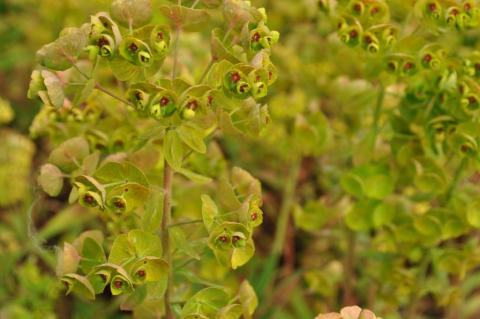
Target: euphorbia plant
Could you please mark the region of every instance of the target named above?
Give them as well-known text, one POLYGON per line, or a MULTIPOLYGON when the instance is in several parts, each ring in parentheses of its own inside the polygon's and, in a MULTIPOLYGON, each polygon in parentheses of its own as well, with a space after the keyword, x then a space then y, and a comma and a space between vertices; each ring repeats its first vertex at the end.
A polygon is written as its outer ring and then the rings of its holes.
POLYGON ((229 168, 225 161, 213 167, 198 164, 204 157, 219 158, 217 147, 204 141, 215 138, 217 131, 258 134, 268 120, 268 111, 262 100, 277 77, 275 66, 270 61, 271 46, 280 38, 278 32, 268 29, 266 10, 253 7, 247 0, 202 0, 154 5, 148 0, 114 0, 109 13, 99 12, 83 25, 64 29, 58 39, 40 49, 37 54, 39 66, 32 74, 29 97, 40 99, 44 105, 31 127, 33 136, 47 136, 55 146, 46 164, 41 167, 38 182, 49 196, 67 195, 69 204, 81 206, 85 212, 94 212, 102 223, 98 229, 87 230, 71 243, 65 243, 58 262, 58 273, 68 292, 90 300, 108 291, 114 296, 120 296, 121 309, 133 311, 138 318, 156 318, 164 314, 166 318, 250 318, 256 307, 256 296, 248 282, 226 287, 196 278, 197 272, 183 270, 196 262, 202 264, 214 255, 221 266, 235 269, 247 263, 254 253, 253 231, 262 223, 262 199, 260 183, 246 171, 237 167, 229 168), (193 202, 201 204, 202 219, 196 219, 187 209, 193 202), (188 51, 194 51, 199 60, 193 60, 188 51), (176 190, 185 195, 179 199, 174 196, 176 190), (205 194, 195 197, 198 188, 205 194), (198 291, 199 286, 210 286, 198 291), (203 221, 205 229, 197 224, 203 221))

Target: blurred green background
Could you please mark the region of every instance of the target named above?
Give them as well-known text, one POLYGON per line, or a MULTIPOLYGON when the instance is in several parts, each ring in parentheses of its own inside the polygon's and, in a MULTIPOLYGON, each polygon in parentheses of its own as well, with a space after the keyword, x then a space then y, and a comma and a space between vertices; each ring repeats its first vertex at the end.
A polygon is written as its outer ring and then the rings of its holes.
MULTIPOLYGON (((471 229, 442 242, 435 241, 420 245, 422 239, 392 242, 389 227, 368 229, 348 227, 342 217, 352 208, 352 202, 339 185, 340 176, 358 163, 370 162, 374 156, 365 149, 364 137, 368 135, 374 120, 374 108, 378 93, 375 79, 370 78, 374 63, 339 42, 336 35, 336 21, 321 9, 322 0, 252 0, 256 7, 266 6, 271 27, 282 34, 281 43, 274 49, 274 60, 279 68, 280 78, 270 95, 271 123, 259 139, 251 138, 245 140, 226 135, 217 140, 218 145, 227 160, 248 170, 263 182, 266 219, 256 238, 258 250, 253 262, 235 276, 249 278, 261 299, 257 318, 305 319, 352 304, 368 307, 384 318, 480 318, 480 251, 478 247, 479 230, 471 229), (422 256, 441 259, 447 254, 456 256, 438 263, 422 256), (285 232, 280 224, 286 222, 285 232)), ((88 305, 70 296, 66 296, 55 275, 55 247, 94 224, 93 217, 65 207, 64 201, 42 197, 36 185, 37 169, 49 153, 48 140, 29 138, 29 127, 41 104, 26 98, 31 72, 35 65, 35 52, 44 44, 54 40, 65 26, 81 25, 93 13, 108 10, 110 1, 48 0, 0 0, 0 318, 130 318, 129 313, 119 313, 117 304, 109 297, 88 305)), ((404 21, 412 9, 413 1, 388 0, 394 20, 404 21)), ((391 85, 385 100, 385 110, 393 110, 402 98, 402 86, 391 85)), ((408 198, 407 210, 424 211, 428 202, 421 198, 408 198)), ((471 47, 478 48, 478 30, 467 38, 453 41, 456 45, 464 40, 471 47)), ((387 146, 379 145, 375 158, 391 153, 387 146)), ((213 278, 230 280, 218 272, 213 278)), ((386 123, 388 118, 381 116, 380 123, 386 123)), ((447 168, 450 177, 455 169, 447 168)), ((404 239, 411 234, 405 229, 404 239)), ((383 133, 388 140, 389 131, 383 133)))

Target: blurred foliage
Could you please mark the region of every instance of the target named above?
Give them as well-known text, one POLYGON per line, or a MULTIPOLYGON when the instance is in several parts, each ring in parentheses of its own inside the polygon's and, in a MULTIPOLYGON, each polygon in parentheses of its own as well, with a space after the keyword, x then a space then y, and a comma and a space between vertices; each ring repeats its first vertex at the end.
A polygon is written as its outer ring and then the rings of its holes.
MULTIPOLYGON (((236 276, 249 278, 259 297, 258 318, 309 318, 352 304, 368 307, 384 318, 477 318, 480 314, 478 229, 480 225, 478 197, 478 95, 477 52, 479 45, 479 26, 465 24, 468 5, 476 7, 478 2, 444 1, 388 1, 388 15, 382 15, 381 21, 369 20, 364 14, 371 3, 385 9, 383 2, 371 1, 285 0, 258 0, 251 3, 268 8, 270 26, 282 34, 280 45, 275 48, 273 59, 279 70, 279 79, 269 94, 270 123, 259 138, 241 139, 231 134, 216 136, 208 151, 209 159, 193 158, 191 164, 207 175, 231 163, 247 169, 262 181, 264 196, 264 224, 255 237, 258 252, 249 266, 234 275, 217 265, 213 258, 198 269, 199 287, 211 281, 236 282, 236 276), (380 31, 392 26, 391 33, 377 35, 367 43, 351 41, 352 34, 360 39, 378 25, 380 31)), ((0 269, 0 314, 10 318, 60 317, 85 318, 100 310, 99 318, 118 317, 115 309, 97 303, 93 306, 63 295, 52 268, 54 251, 44 249, 71 240, 83 230, 99 225, 93 215, 77 210, 63 210, 67 195, 57 200, 42 198, 42 208, 29 209, 34 196, 36 174, 29 173, 34 146, 13 129, 24 133, 37 109, 25 98, 36 49, 56 37, 63 25, 80 25, 86 15, 103 9, 108 2, 44 1, 8 1, 1 4, 0 95, 12 104, 16 120, 2 131, 2 143, 0 154, 8 154, 5 162, 0 158, 0 184, 0 198, 5 197, 0 213, 0 247, 8 253, 0 269), (10 186, 13 180, 25 189, 19 193, 10 186), (2 151, 9 144, 12 151, 2 151)), ((201 202, 190 201, 177 212, 195 218, 201 210, 201 202)), ((203 191, 192 186, 179 189, 176 199, 198 197, 203 191)), ((205 47, 195 39, 190 39, 191 55, 205 56, 205 47)), ((50 146, 39 139, 36 157, 45 158, 50 146)), ((10 112, 0 102, 0 121, 9 122, 10 112)), ((183 51, 187 64, 193 57, 183 51)), ((343 318, 329 313, 326 318, 343 318)))

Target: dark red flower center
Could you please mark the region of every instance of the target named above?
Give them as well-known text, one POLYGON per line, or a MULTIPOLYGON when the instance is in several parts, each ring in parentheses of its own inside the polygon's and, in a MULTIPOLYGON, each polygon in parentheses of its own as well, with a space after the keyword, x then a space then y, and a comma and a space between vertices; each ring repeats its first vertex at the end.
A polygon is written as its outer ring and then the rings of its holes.
POLYGON ((258 42, 260 40, 261 36, 257 31, 252 37, 252 41, 254 42, 258 42))
POLYGON ((161 98, 160 103, 161 106, 165 106, 170 102, 169 98, 164 96, 164 97, 161 98))
POLYGON ((235 72, 231 74, 231 78, 232 82, 236 83, 236 82, 240 81, 241 77, 239 73, 235 72))
POLYGON ((358 36, 358 32, 355 30, 351 30, 349 34, 351 38, 356 38, 358 36))
POLYGON ((227 236, 223 235, 219 237, 219 240, 224 243, 226 243, 228 240, 227 236))
POLYGON ((258 216, 257 212, 255 212, 251 214, 251 220, 253 221, 257 220, 258 216))
POLYGON ((130 51, 134 52, 134 53, 138 50, 138 46, 134 43, 131 43, 129 47, 130 51))
POLYGON ((432 60, 432 56, 430 54, 426 54, 423 59, 426 63, 430 62, 432 60))
POLYGON ((116 280, 114 283, 115 288, 119 289, 123 286, 123 282, 119 280, 116 280))
POLYGON ((146 274, 145 270, 139 270, 137 273, 138 276, 140 277, 144 277, 146 274))
POLYGON ((99 47, 102 47, 109 44, 107 39, 103 37, 101 37, 98 41, 98 43, 97 43, 99 47))

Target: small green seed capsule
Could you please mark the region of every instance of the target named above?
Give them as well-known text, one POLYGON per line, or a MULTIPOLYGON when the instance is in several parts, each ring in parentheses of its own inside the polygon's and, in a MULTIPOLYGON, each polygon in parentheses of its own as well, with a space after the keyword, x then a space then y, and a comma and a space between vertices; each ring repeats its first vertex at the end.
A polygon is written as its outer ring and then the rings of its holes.
POLYGON ((133 89, 128 91, 128 99, 134 106, 136 110, 140 112, 144 112, 147 108, 150 95, 144 91, 139 89, 133 89))
POLYGON ((91 61, 95 60, 100 53, 99 47, 95 45, 90 45, 85 48, 86 53, 87 52, 88 52, 89 60, 91 61))
POLYGON ((232 245, 236 248, 240 248, 245 247, 246 243, 246 235, 241 232, 234 232, 232 235, 232 245))
POLYGON ((239 81, 236 86, 236 92, 240 95, 242 96, 247 94, 250 92, 251 88, 250 84, 248 82, 244 81, 239 81))
POLYGON ((198 109, 200 102, 195 98, 189 98, 183 103, 181 117, 186 120, 190 120, 194 118, 196 114, 196 110, 198 109))
POLYGON ((403 64, 401 70, 402 75, 406 76, 410 76, 416 73, 417 69, 416 70, 416 65, 413 61, 409 60, 405 60, 403 64))
POLYGON ((226 250, 230 249, 231 247, 231 235, 226 232, 223 233, 216 237, 215 242, 215 246, 217 249, 226 250))
POLYGON ((424 13, 429 17, 433 19, 438 20, 441 18, 442 14, 442 6, 436 1, 427 1, 424 9, 424 13))
POLYGON ((112 295, 116 296, 127 292, 131 290, 131 287, 129 283, 123 276, 119 275, 115 275, 112 279, 110 283, 110 288, 112 295))
POLYGON ((92 45, 93 45, 97 46, 98 50, 98 55, 102 56, 103 57, 109 58, 113 56, 115 48, 115 43, 114 39, 110 36, 106 34, 100 34, 100 35, 93 37, 91 40, 92 45))
POLYGON ((184 109, 182 112, 182 118, 186 120, 191 120, 195 117, 196 113, 194 110, 188 109, 184 109))
POLYGON ((162 57, 164 57, 167 53, 169 49, 170 45, 170 29, 166 26, 159 25, 154 28, 151 33, 150 38, 150 43, 155 52, 161 56, 162 57))
POLYGON ((266 96, 268 92, 268 88, 266 84, 263 82, 257 82, 253 84, 252 89, 252 95, 255 99, 259 99, 266 96))
POLYGON ((152 62, 151 56, 149 52, 144 51, 140 51, 138 54, 138 61, 140 65, 147 67, 151 66, 152 62))
POLYGON ((98 207, 102 207, 102 201, 100 196, 98 193, 91 191, 87 191, 82 194, 80 194, 79 202, 82 206, 90 208, 98 207))
POLYGON ((348 45, 348 46, 353 47, 359 44, 360 42, 361 35, 361 31, 358 27, 354 26, 351 26, 341 31, 340 36, 341 41, 348 45))
POLYGON ((349 7, 349 11, 354 15, 356 16, 360 16, 364 14, 365 10, 365 6, 363 2, 358 0, 354 0, 352 1, 351 1, 348 7, 349 7))
POLYGON ((124 213, 127 209, 127 203, 126 199, 122 196, 113 196, 110 200, 109 198, 108 206, 112 211, 118 214, 124 213))

